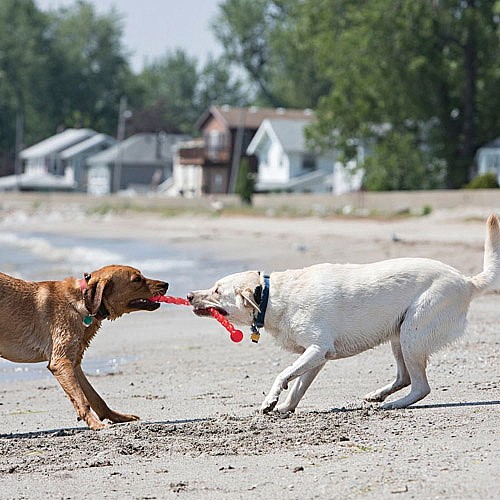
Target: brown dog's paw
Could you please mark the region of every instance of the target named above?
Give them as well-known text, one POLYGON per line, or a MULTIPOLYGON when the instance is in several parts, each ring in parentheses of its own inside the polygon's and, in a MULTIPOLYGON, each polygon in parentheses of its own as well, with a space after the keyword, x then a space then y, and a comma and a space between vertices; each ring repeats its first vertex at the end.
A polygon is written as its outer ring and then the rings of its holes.
POLYGON ((122 423, 127 422, 136 421, 140 419, 138 416, 130 414, 126 414, 114 411, 111 411, 102 418, 104 418, 109 420, 114 423, 122 423))
POLYGON ((88 426, 90 430, 100 430, 109 427, 109 425, 93 417, 85 419, 88 426))

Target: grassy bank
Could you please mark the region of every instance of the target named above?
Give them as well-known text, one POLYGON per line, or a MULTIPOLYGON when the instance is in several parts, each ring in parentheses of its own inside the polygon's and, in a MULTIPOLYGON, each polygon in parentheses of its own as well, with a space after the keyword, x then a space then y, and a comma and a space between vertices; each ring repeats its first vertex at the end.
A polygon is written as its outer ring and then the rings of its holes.
POLYGON ((144 195, 131 197, 115 196, 95 197, 77 193, 2 193, 0 199, 0 211, 21 209, 29 211, 48 210, 75 210, 84 211, 90 215, 97 214, 136 212, 149 212, 168 217, 183 214, 222 214, 281 216, 329 216, 333 215, 370 216, 425 215, 437 209, 450 209, 458 207, 481 207, 493 210, 500 206, 500 190, 452 190, 443 191, 388 192, 352 193, 339 196, 304 194, 285 194, 255 195, 252 206, 242 205, 237 196, 227 195, 209 196, 197 199, 173 198, 160 195, 148 196, 144 195))

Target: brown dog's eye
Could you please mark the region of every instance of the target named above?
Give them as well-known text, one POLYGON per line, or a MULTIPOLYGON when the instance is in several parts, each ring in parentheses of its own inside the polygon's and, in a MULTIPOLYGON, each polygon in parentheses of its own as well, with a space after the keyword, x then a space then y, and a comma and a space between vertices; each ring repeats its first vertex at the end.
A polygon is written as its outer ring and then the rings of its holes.
POLYGON ((132 282, 140 282, 142 281, 142 277, 138 275, 137 275, 133 277, 132 282))

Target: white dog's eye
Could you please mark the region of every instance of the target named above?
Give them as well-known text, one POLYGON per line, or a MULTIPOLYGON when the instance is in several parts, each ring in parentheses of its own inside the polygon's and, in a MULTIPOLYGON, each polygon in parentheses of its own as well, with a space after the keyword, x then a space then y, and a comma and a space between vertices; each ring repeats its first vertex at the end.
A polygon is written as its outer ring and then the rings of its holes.
POLYGON ((218 287, 217 286, 214 292, 214 294, 220 295, 220 288, 218 287))

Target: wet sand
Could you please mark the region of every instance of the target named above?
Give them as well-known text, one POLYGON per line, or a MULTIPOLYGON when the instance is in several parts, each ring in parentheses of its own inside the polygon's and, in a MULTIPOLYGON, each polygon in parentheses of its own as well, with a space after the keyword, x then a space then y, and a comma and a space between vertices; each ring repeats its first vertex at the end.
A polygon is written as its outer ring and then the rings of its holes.
MULTIPOLYGON (((470 309, 468 334, 433 357, 428 371, 432 393, 413 408, 388 412, 362 402, 362 395, 388 382, 396 371, 388 344, 351 358, 328 363, 306 394, 295 414, 287 418, 261 415, 256 411, 278 372, 297 357, 278 349, 263 330, 259 345, 251 344, 247 329, 242 344, 231 344, 227 332, 213 320, 193 316, 187 308, 165 305, 153 313, 133 313, 114 322, 106 322, 85 356, 90 360, 118 357, 130 360, 112 374, 94 375, 89 378, 112 408, 140 415, 141 421, 93 432, 77 421, 72 406, 53 377, 4 383, 0 390, 0 477, 2 498, 336 498, 498 498, 500 399, 499 295, 489 294, 474 301, 470 309)), ((141 214, 84 217, 80 214, 48 213, 41 207, 26 213, 22 223, 26 230, 116 238, 131 234, 191 252, 199 252, 268 272, 323 262, 366 262, 402 256, 436 257, 470 275, 481 271, 486 209, 439 210, 425 217, 376 220, 336 218, 280 218, 245 216, 181 215, 170 218, 141 214)), ((13 210, 0 219, 6 228, 21 215, 13 210)), ((212 285, 199 275, 199 288, 212 285)), ((174 272, 170 292, 176 294, 174 272)))

